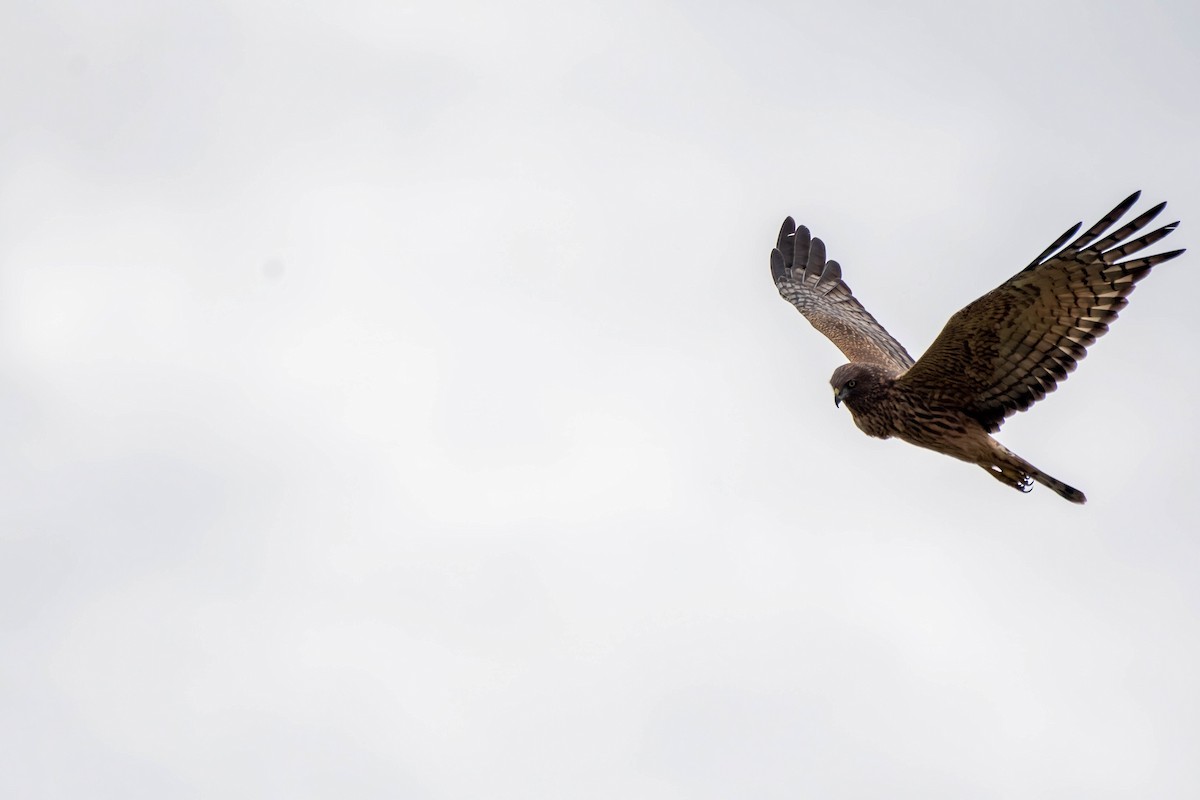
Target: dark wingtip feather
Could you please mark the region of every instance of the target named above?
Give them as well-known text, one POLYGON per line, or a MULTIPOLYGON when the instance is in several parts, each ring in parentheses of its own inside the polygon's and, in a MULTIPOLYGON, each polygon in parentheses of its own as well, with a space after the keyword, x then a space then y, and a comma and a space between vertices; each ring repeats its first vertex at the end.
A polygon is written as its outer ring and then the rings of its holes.
POLYGON ((785 249, 784 245, 787 239, 795 233, 796 227, 792 216, 787 216, 782 224, 777 240, 777 248, 781 251, 785 249))
POLYGON ((1028 270, 1039 265, 1049 257, 1055 253, 1059 248, 1078 232, 1082 226, 1082 222, 1080 221, 1066 231, 1030 263, 1026 268, 1028 270))
POLYGON ((824 293, 827 293, 835 288, 840 281, 842 273, 839 263, 835 260, 830 260, 826 262, 825 267, 818 279, 816 286, 819 288, 824 286, 824 293))
POLYGON ((1125 214, 1129 209, 1135 205, 1140 198, 1141 194, 1141 190, 1136 190, 1117 205, 1109 214, 1119 218, 1125 214))
MULTIPOLYGON (((805 255, 804 266, 804 276, 806 280, 815 275, 819 275, 824 268, 826 261, 826 249, 823 241, 818 238, 813 238, 805 255)), ((797 245, 797 263, 801 258, 798 240, 797 245)))
POLYGON ((811 239, 811 234, 808 228, 802 225, 796 228, 793 241, 780 248, 784 253, 789 269, 803 271, 807 262, 811 239))
POLYGON ((1141 190, 1137 190, 1130 195, 1113 209, 1108 216, 1112 217, 1116 220, 1124 216, 1136 203, 1140 198, 1141 190))
POLYGON ((779 249, 773 249, 771 254, 770 261, 771 270, 774 281, 777 285, 782 281, 789 278, 783 255, 779 249))

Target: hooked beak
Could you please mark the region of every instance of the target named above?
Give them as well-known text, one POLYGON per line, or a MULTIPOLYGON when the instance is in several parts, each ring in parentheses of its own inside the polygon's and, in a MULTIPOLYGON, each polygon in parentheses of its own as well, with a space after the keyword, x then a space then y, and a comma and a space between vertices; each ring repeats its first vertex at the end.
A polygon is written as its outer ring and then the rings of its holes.
POLYGON ((835 406, 840 408, 840 404, 844 397, 846 393, 846 389, 839 390, 835 389, 834 394, 835 406))

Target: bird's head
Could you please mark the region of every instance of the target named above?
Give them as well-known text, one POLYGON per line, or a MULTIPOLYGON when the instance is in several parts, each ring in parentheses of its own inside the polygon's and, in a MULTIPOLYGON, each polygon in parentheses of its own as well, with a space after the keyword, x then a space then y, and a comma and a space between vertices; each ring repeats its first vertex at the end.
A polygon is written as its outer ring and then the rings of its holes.
POLYGON ((852 408, 881 391, 888 376, 885 370, 875 365, 860 363, 850 363, 839 367, 833 374, 830 381, 834 394, 835 405, 840 406, 844 400, 852 408))

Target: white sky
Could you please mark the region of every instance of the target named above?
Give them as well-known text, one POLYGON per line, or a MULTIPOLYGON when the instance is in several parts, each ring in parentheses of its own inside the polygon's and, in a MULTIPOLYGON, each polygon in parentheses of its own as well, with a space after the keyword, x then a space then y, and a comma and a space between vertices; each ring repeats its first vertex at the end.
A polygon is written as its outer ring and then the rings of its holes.
POLYGON ((0 13, 0 745, 0 796, 18 798, 1065 798, 1190 797, 1200 795, 1200 576, 1194 303, 1200 284, 1200 13, 1194 3, 826 4, 245 2, 80 2, 6 3, 0 13), (1000 439, 1031 462, 1089 494, 1081 509, 1040 488, 1023 497, 962 462, 860 434, 826 385, 842 356, 774 293, 767 258, 787 213, 822 237, 864 304, 917 355, 956 309, 1011 276, 1074 221, 1092 222, 1137 187, 1184 224, 1162 246, 1194 248, 1143 282, 1114 330, 1055 396, 1007 423, 1000 439))

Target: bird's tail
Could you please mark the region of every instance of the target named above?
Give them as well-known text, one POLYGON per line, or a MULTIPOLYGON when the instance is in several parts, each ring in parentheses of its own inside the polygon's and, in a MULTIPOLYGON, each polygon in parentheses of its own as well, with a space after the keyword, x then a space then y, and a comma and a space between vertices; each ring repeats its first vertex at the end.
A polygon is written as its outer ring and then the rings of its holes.
POLYGON ((1034 481, 1051 489, 1064 498, 1074 503, 1083 504, 1087 501, 1083 492, 1043 472, 992 439, 995 448, 994 456, 986 462, 980 464, 988 473, 1003 483, 1024 492, 1029 492, 1034 481))

